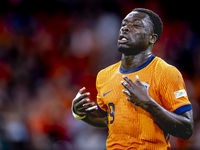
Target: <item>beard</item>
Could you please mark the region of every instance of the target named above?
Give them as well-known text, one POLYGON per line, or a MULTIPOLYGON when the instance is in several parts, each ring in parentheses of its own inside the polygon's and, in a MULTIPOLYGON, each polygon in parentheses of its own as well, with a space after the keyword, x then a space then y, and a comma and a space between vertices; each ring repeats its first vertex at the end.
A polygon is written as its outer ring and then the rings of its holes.
POLYGON ((129 47, 118 46, 118 51, 128 56, 131 55, 136 55, 140 53, 141 51, 141 50, 137 48, 129 47))

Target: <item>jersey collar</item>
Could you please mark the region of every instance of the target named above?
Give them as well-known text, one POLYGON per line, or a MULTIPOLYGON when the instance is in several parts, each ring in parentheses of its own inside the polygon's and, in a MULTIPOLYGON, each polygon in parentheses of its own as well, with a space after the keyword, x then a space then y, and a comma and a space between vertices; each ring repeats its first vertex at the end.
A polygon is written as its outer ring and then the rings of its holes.
POLYGON ((149 64, 150 64, 150 62, 156 57, 152 54, 146 62, 139 66, 135 68, 131 69, 125 69, 121 67, 123 66, 120 66, 120 70, 119 68, 120 73, 125 74, 133 73, 138 71, 144 68, 149 64))

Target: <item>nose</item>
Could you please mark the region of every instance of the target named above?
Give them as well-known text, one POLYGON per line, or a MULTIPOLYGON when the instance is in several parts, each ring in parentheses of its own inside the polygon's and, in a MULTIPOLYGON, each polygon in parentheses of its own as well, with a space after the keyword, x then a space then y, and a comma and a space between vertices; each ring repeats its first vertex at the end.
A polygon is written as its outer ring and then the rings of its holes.
POLYGON ((123 26, 122 28, 121 26, 121 31, 125 32, 129 32, 129 28, 127 26, 123 26))

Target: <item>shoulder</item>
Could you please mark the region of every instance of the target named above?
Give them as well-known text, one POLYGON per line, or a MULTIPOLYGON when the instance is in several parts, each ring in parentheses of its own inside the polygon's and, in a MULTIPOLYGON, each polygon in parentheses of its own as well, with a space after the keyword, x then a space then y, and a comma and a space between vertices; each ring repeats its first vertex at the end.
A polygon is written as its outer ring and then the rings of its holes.
POLYGON ((173 74, 176 73, 174 74, 179 73, 181 72, 174 66, 168 63, 162 59, 158 57, 156 57, 155 62, 155 69, 161 74, 159 75, 166 74, 173 74))
POLYGON ((181 72, 174 66, 169 64, 162 59, 158 57, 156 57, 157 61, 156 68, 156 75, 157 77, 160 76, 160 83, 165 82, 170 82, 170 81, 174 83, 179 83, 183 82, 183 78, 181 72))
POLYGON ((97 76, 97 80, 100 79, 104 79, 105 81, 105 79, 110 77, 116 70, 120 68, 121 62, 122 61, 120 61, 116 63, 107 67, 108 68, 103 69, 99 72, 97 76))
POLYGON ((159 57, 155 57, 155 61, 156 67, 157 67, 163 71, 164 70, 168 68, 169 67, 174 67, 166 62, 166 61, 159 57))

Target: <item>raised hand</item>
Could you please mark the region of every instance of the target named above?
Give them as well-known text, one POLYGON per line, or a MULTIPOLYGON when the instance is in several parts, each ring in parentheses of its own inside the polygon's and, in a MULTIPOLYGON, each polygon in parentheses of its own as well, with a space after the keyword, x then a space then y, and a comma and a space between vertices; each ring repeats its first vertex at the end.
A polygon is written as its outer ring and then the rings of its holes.
POLYGON ((131 102, 137 106, 139 106, 144 109, 145 109, 145 106, 149 104, 147 103, 153 100, 150 97, 147 89, 142 83, 139 79, 139 78, 136 74, 135 79, 135 83, 130 79, 126 76, 123 76, 123 79, 126 81, 121 81, 121 83, 124 87, 127 90, 123 90, 123 94, 124 93, 128 96, 127 99, 127 100, 131 102))
POLYGON ((90 93, 89 92, 85 92, 86 88, 84 87, 81 89, 80 89, 76 96, 73 100, 72 105, 72 109, 74 113, 80 116, 84 116, 91 112, 98 109, 97 108, 97 107, 94 102, 90 102, 89 95, 90 97, 90 93))

